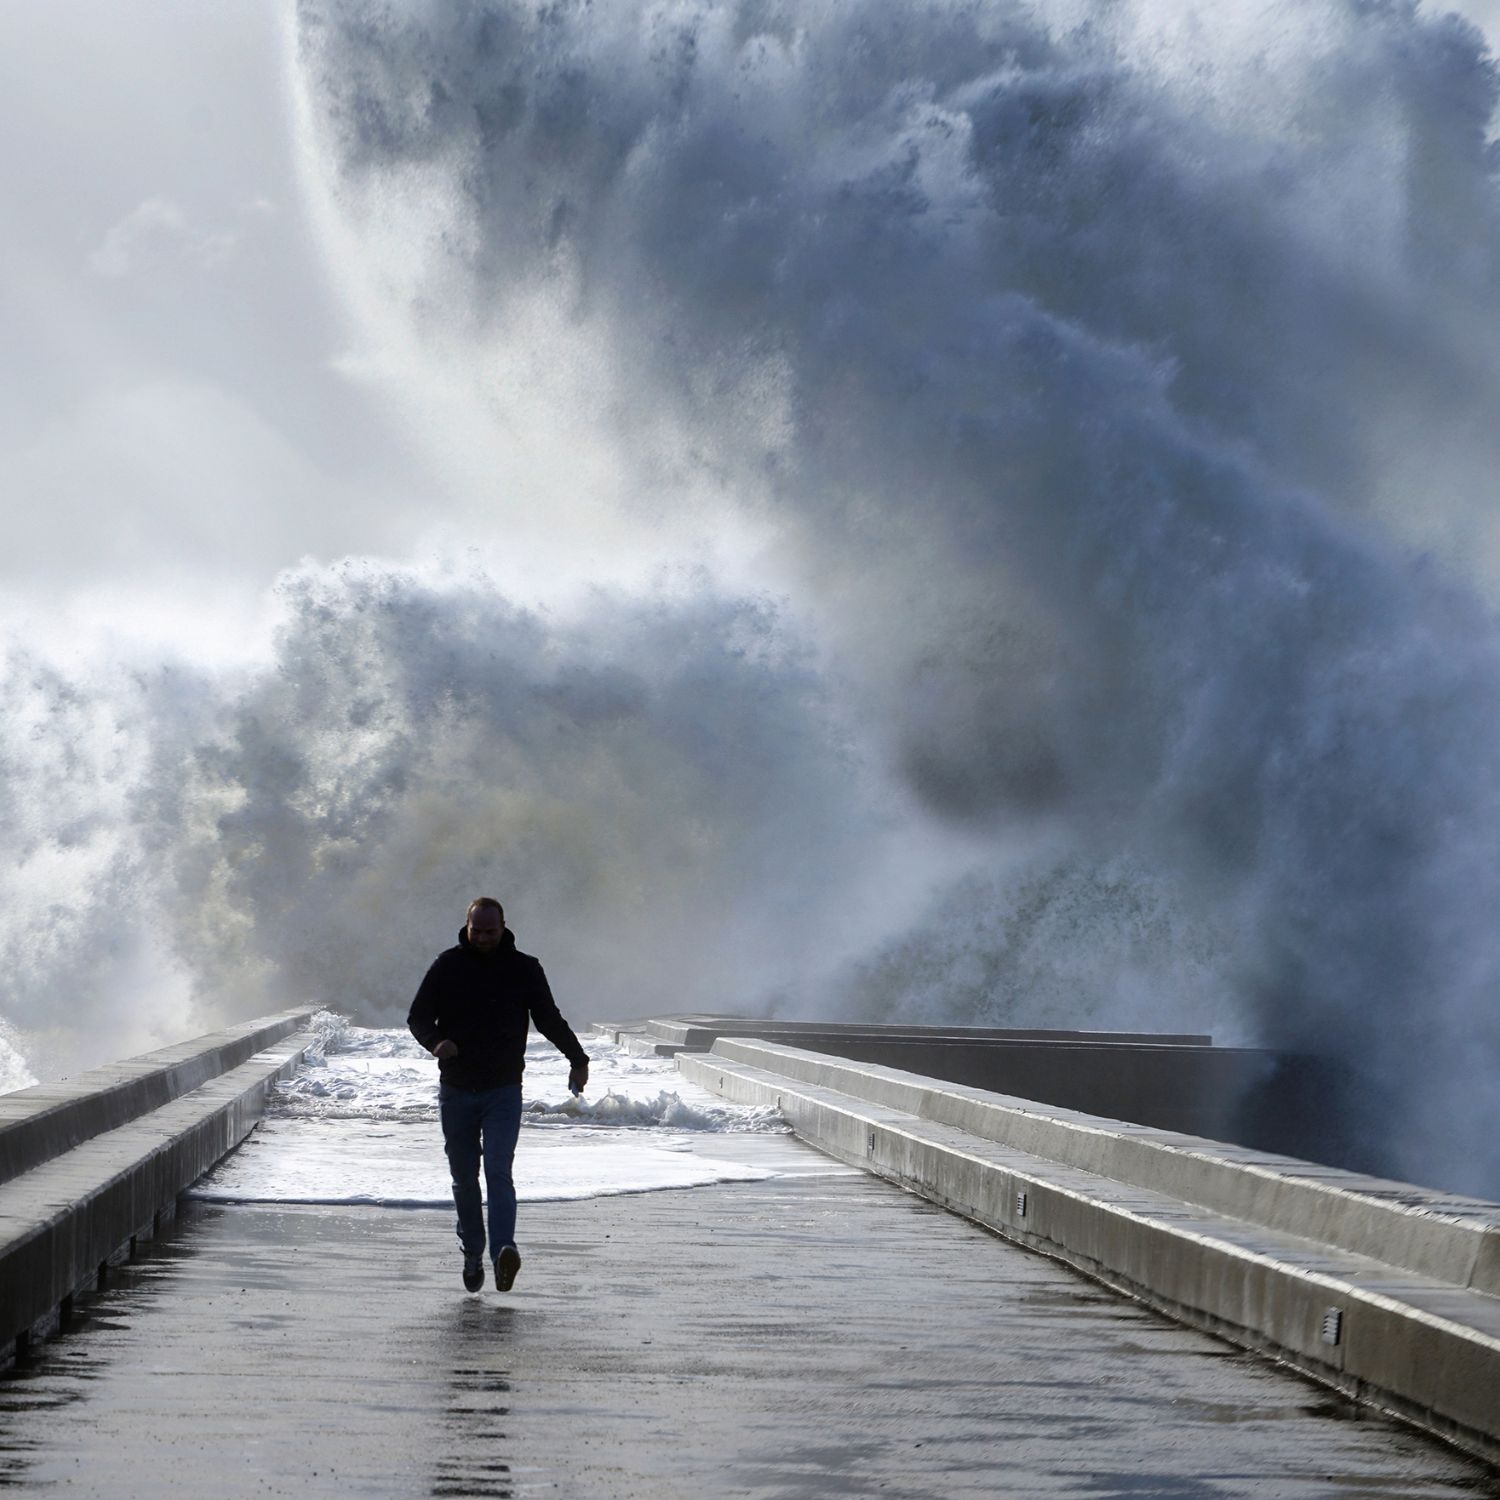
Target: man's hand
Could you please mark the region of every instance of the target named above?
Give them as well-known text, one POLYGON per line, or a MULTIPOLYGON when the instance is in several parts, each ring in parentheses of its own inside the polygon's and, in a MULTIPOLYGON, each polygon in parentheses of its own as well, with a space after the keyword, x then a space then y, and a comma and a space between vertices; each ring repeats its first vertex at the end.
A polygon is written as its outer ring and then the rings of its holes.
POLYGON ((568 1087, 570 1092, 575 1095, 581 1095, 587 1084, 589 1071, 588 1061, 574 1064, 569 1068, 568 1087))
POLYGON ((437 1043, 432 1050, 434 1057, 441 1061, 457 1056, 459 1052, 457 1045, 452 1040, 444 1039, 437 1043))

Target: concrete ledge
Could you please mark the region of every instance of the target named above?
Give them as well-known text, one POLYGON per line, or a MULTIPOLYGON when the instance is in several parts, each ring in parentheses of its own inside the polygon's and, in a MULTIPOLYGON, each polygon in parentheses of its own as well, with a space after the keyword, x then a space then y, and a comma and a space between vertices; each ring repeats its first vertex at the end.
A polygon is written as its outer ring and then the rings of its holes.
POLYGON ((1298 1159, 1066 1109, 980 1089, 965 1088, 900 1069, 839 1059, 770 1043, 726 1039, 711 1054, 892 1107, 1031 1154, 1171 1196, 1262 1227, 1306 1237, 1452 1284, 1500 1296, 1500 1205, 1367 1176, 1298 1159))
POLYGON ((640 1025, 608 1022, 594 1024, 590 1029, 590 1035, 599 1037, 618 1046, 630 1056, 672 1057, 683 1049, 675 1044, 661 1042, 640 1025))
POLYGON ((1266 1051, 1072 1038, 988 1038, 971 1042, 952 1038, 866 1038, 821 1033, 807 1038, 787 1038, 784 1043, 811 1052, 882 1065, 895 1065, 954 1084, 1041 1099, 1055 1105, 1160 1128, 1209 1135, 1232 1133, 1243 1104, 1275 1079, 1278 1064, 1275 1055, 1266 1051))
MULTIPOLYGON (((35 1332, 45 1333, 77 1292, 99 1286, 109 1261, 175 1213, 176 1196, 241 1142, 259 1120, 273 1083, 292 1074, 316 1034, 304 1030, 262 1050, 223 1074, 113 1129, 102 1131, 0 1187, 0 1358, 29 1342, 35 1332)), ((197 1042, 200 1054, 219 1053, 224 1033, 216 1033, 197 1042)))
POLYGON ((928 1077, 1172 1131, 1242 1144, 1265 1152, 1306 1155, 1363 1173, 1380 1173, 1385 1167, 1369 1134, 1353 1128, 1352 1120, 1368 1116, 1378 1102, 1364 1096, 1369 1087, 1331 1059, 1258 1048, 1215 1048, 1205 1033, 1147 1033, 761 1020, 730 1016, 678 1015, 602 1024, 597 1028, 633 1055, 674 1056, 677 1050, 707 1051, 721 1040, 760 1040, 841 1058, 908 1069, 928 1077))
MULTIPOLYGON (((1235 1160, 1235 1150, 1007 1098, 959 1089, 912 1075, 767 1044, 721 1041, 711 1055, 680 1053, 677 1065, 687 1079, 737 1102, 777 1106, 803 1139, 1158 1307, 1171 1315, 1277 1357, 1357 1398, 1396 1413, 1491 1460, 1500 1459, 1500 1297, 1391 1263, 1385 1255, 1360 1254, 1321 1238, 1342 1212, 1359 1221, 1372 1248, 1385 1249, 1379 1225, 1414 1223, 1425 1216, 1420 1206, 1387 1203, 1391 1189, 1420 1201, 1441 1198, 1401 1184, 1319 1180, 1320 1169, 1290 1161, 1280 1165, 1312 1175, 1278 1199, 1273 1160, 1235 1160), (1296 1233, 1220 1212, 1184 1197, 1205 1187, 1234 1201, 1295 1218, 1297 1203, 1319 1202, 1323 1215, 1307 1214, 1296 1233)), ((1446 1227, 1459 1245, 1486 1249, 1500 1206, 1444 1199, 1472 1210, 1446 1227)), ((1446 1242, 1433 1254, 1441 1264, 1456 1254, 1471 1279, 1481 1279, 1484 1255, 1467 1256, 1446 1242)), ((1403 1243, 1429 1253, 1415 1233, 1403 1243)))
POLYGON ((720 1037, 748 1037, 808 1045, 808 1038, 898 1042, 954 1042, 969 1045, 1032 1041, 1086 1044, 1155 1045, 1210 1047, 1213 1038, 1207 1034, 1080 1031, 1075 1029, 1031 1029, 886 1023, 801 1021, 704 1014, 650 1017, 625 1023, 597 1022, 596 1029, 618 1040, 621 1035, 630 1035, 689 1050, 709 1050, 720 1037))
POLYGON ((313 1012, 305 1008, 275 1014, 202 1036, 188 1042, 94 1069, 70 1079, 0 1095, 0 1185, 94 1137, 162 1106, 236 1066, 295 1031, 306 1026, 313 1012))

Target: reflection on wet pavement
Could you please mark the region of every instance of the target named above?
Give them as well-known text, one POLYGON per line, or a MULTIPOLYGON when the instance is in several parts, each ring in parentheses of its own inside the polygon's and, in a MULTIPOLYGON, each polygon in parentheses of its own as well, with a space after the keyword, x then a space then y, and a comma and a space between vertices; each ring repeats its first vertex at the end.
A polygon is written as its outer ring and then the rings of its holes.
POLYGON ((450 1211, 196 1205, 105 1293, 83 1302, 70 1329, 0 1378, 0 1488, 50 1495, 184 1497, 554 1496, 572 1487, 612 1500, 721 1494, 779 1496, 1031 1497, 1316 1500, 1340 1494, 1425 1500, 1500 1493, 1496 1472, 1374 1415, 1350 1422, 1345 1402, 1259 1359, 1168 1321, 872 1178, 796 1178, 528 1207, 522 1221, 525 1273, 513 1295, 463 1293, 450 1211))

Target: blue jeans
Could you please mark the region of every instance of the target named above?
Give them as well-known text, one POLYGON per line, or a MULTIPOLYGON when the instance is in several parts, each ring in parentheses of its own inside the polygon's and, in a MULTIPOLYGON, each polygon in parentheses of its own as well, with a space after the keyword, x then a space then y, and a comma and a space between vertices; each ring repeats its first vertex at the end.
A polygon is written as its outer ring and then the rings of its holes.
POLYGON ((495 1256, 503 1246, 514 1243, 517 1201, 512 1175, 512 1162, 519 1134, 522 1099, 520 1083, 483 1091, 466 1091, 440 1083, 439 1098, 441 1122, 457 1214, 457 1234, 466 1256, 482 1257, 486 1243, 479 1179, 482 1160, 486 1187, 490 1254, 495 1256))

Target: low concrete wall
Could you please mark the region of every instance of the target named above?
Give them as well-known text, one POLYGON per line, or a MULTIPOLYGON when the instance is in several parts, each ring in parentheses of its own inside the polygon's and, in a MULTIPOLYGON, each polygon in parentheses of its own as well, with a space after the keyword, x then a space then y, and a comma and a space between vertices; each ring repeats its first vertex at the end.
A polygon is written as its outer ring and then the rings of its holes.
POLYGON ((233 1068, 306 1024, 312 1011, 293 1009, 237 1025, 186 1042, 100 1067, 71 1078, 0 1095, 0 1185, 100 1134, 115 1128, 165 1104, 233 1068))
POLYGON ((807 1037, 846 1037, 864 1041, 945 1040, 969 1043, 1022 1040, 1169 1045, 1211 1046, 1211 1035, 1199 1033, 1154 1033, 1089 1031, 1085 1030, 892 1023, 805 1021, 706 1014, 690 1014, 681 1016, 654 1017, 633 1023, 634 1027, 695 1050, 706 1050, 719 1038, 747 1036, 805 1046, 807 1037))
POLYGON ((16 1111, 0 1130, 26 1132, 25 1157, 35 1158, 40 1131, 44 1157, 0 1187, 0 1359, 50 1328, 77 1292, 99 1286, 109 1261, 173 1215, 177 1196, 245 1138, 261 1116, 267 1096, 277 1080, 291 1075, 315 1036, 304 1028, 313 1012, 302 1009, 209 1035, 168 1052, 179 1055, 163 1063, 161 1053, 130 1060, 71 1082, 19 1093, 44 1096, 38 1109, 16 1111), (275 1041, 232 1065, 247 1044, 270 1035, 275 1041), (165 1090, 171 1095, 158 1106, 130 1107, 165 1090), (113 1126, 88 1127, 122 1114, 126 1117, 113 1126), (197 1076, 196 1087, 180 1087, 197 1076))
POLYGON ((975 1042, 950 1039, 815 1036, 791 1043, 806 1050, 901 1068, 954 1083, 1048 1102, 1058 1106, 1157 1127, 1216 1137, 1233 1131, 1243 1100, 1272 1081, 1278 1065, 1274 1054, 1257 1050, 1052 1039, 1010 1039, 975 1042))
POLYGON ((1500 1296, 1500 1205, 1353 1173, 1330 1166, 1047 1105, 1031 1099, 960 1087, 906 1070, 811 1054, 788 1046, 727 1039, 711 1054, 897 1109, 1033 1155, 1156 1192, 1266 1228, 1306 1237, 1453 1284, 1500 1296))
POLYGON ((1254 1048, 1215 1048, 1203 1034, 1131 1033, 781 1021, 688 1014, 597 1027, 630 1051, 669 1057, 684 1049, 706 1051, 722 1040, 755 1039, 907 1070, 929 1077, 1115 1119, 1248 1146, 1261 1151, 1306 1157, 1369 1174, 1385 1170, 1374 1135, 1357 1126, 1376 1107, 1337 1064, 1325 1059, 1254 1048))
POLYGON ((1130 1033, 878 1023, 789 1021, 724 1015, 694 1014, 648 1018, 625 1022, 595 1022, 593 1028, 627 1050, 668 1057, 680 1050, 708 1051, 720 1038, 749 1037, 832 1052, 847 1040, 898 1045, 910 1042, 925 1044, 951 1043, 971 1048, 1022 1042, 1190 1046, 1208 1048, 1212 1037, 1197 1033, 1130 1033))
POLYGON ((1496 1462, 1500 1457, 1500 1207, 925 1078, 913 1073, 762 1042, 722 1039, 709 1054, 680 1053, 677 1065, 687 1079, 735 1101, 778 1107, 802 1138, 1190 1322, 1286 1361, 1353 1396, 1403 1416, 1496 1462))

